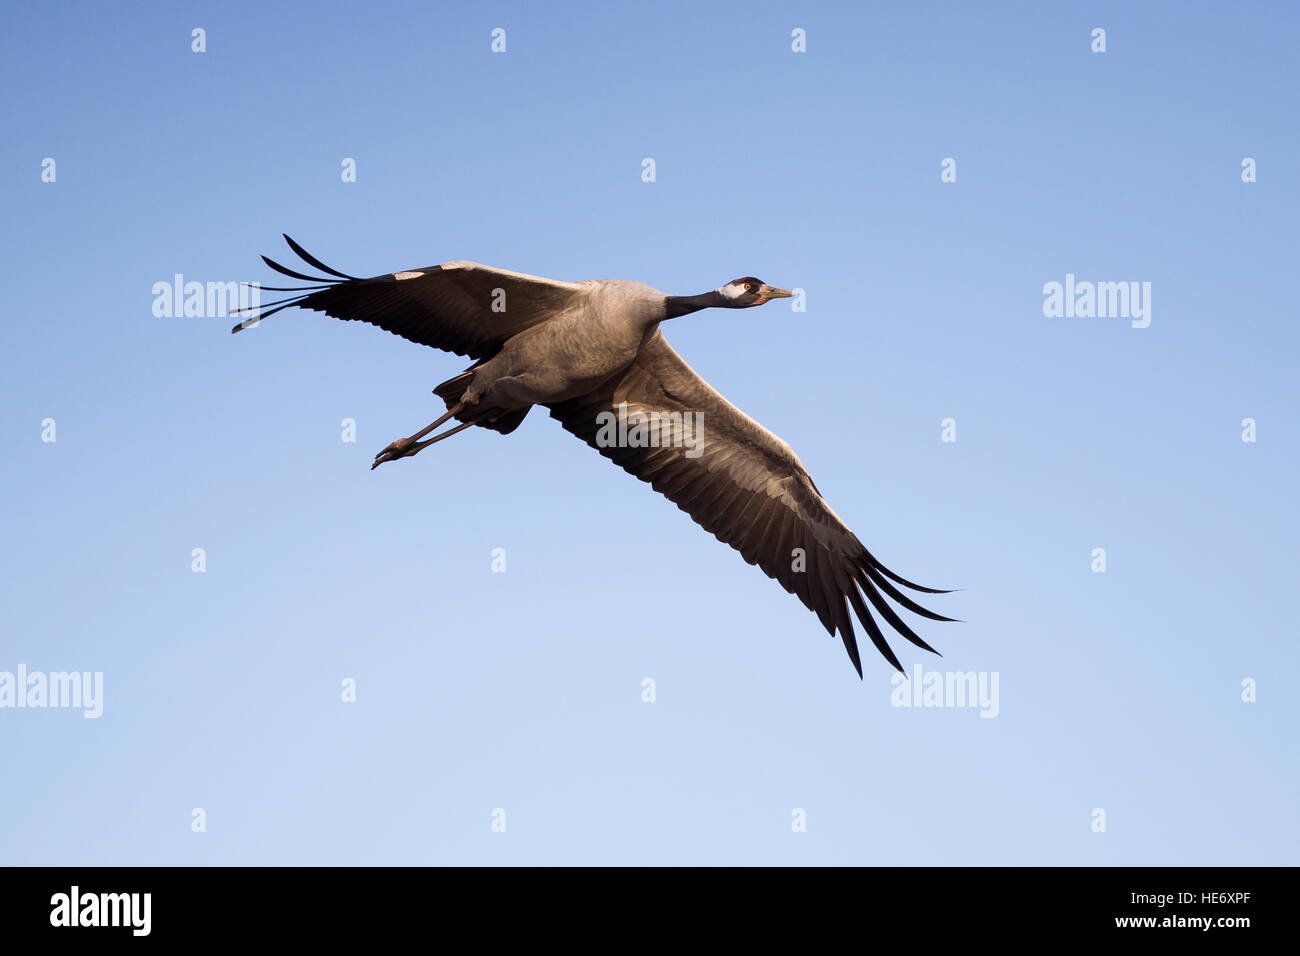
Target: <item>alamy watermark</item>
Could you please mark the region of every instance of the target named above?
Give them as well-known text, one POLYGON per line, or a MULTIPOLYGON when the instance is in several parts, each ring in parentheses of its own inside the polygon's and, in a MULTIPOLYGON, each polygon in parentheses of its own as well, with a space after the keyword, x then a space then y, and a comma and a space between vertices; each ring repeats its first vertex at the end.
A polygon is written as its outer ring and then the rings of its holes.
POLYGON ((176 273, 171 282, 161 281, 155 282, 152 287, 153 303, 152 310, 154 317, 169 317, 225 318, 233 312, 260 308, 260 283, 234 282, 210 282, 186 281, 183 274, 176 273))
POLYGON ((19 664, 16 672, 0 671, 0 708, 38 708, 82 709, 84 718, 99 718, 103 710, 103 672, 54 672, 28 671, 26 664, 19 664))
POLYGON ((1050 318, 1131 318, 1132 328, 1147 328, 1151 321, 1151 281, 1107 282, 1077 281, 1073 273, 1066 273, 1065 282, 1048 281, 1043 287, 1044 302, 1042 307, 1043 315, 1050 318))
POLYGON ((690 459, 699 458, 703 453, 704 429, 702 410, 685 412, 654 410, 647 412, 636 410, 629 412, 627 402, 621 402, 616 411, 601 411, 596 416, 597 432, 596 441, 597 447, 675 447, 686 448, 685 457, 690 459))
POLYGON ((923 671, 921 664, 916 664, 910 676, 897 672, 891 674, 891 705, 898 708, 979 708, 981 718, 995 718, 1000 713, 999 696, 999 672, 982 672, 923 671))
POLYGON ((148 936, 151 931, 151 892, 98 893, 82 891, 75 883, 67 893, 57 893, 50 897, 51 910, 49 920, 52 927, 116 927, 129 928, 134 936, 148 936))

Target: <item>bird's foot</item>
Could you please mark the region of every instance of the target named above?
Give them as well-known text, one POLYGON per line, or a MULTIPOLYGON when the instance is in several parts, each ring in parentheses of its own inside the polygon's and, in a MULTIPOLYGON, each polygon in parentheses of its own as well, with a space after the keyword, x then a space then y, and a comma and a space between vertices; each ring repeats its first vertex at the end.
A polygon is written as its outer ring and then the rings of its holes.
POLYGON ((373 469, 386 462, 396 460, 405 456, 412 451, 415 439, 409 437, 398 439, 388 445, 376 455, 371 467, 373 469))

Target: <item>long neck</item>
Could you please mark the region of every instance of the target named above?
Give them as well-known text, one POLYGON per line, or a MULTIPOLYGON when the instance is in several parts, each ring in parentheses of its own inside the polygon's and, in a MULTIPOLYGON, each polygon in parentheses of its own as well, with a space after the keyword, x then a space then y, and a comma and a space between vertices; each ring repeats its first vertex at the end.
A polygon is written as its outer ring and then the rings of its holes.
POLYGON ((702 309, 712 307, 726 307, 729 303, 718 290, 691 296, 665 296, 665 319, 670 319, 693 313, 702 309))

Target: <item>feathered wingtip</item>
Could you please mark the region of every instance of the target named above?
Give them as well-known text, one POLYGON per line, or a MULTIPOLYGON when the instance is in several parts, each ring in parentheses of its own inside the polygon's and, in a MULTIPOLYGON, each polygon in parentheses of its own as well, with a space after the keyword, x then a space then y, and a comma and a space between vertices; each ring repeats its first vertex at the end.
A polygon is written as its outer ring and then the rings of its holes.
MULTIPOLYGON (((912 590, 932 594, 952 593, 951 591, 920 586, 903 578, 884 566, 865 550, 857 565, 854 586, 847 589, 847 595, 855 613, 875 647, 898 672, 906 674, 900 661, 889 645, 882 630, 867 606, 867 601, 892 629, 914 645, 942 657, 942 655, 912 630, 885 598, 890 598, 904 608, 930 620, 945 622, 960 622, 936 613, 920 605, 894 586, 894 582, 912 590)), ((844 615, 848 628, 841 628, 841 637, 860 678, 862 678, 862 668, 853 633, 851 615, 844 615)))
POLYGON ((309 286, 289 287, 260 286, 259 288, 275 291, 293 292, 302 294, 262 305, 233 309, 230 314, 251 313, 231 329, 232 334, 257 323, 281 310, 300 304, 316 292, 350 281, 361 281, 358 277, 351 276, 331 268, 309 253, 285 233, 284 238, 293 252, 307 264, 335 278, 328 278, 308 275, 288 268, 264 256, 260 256, 265 264, 282 275, 314 284, 309 286))

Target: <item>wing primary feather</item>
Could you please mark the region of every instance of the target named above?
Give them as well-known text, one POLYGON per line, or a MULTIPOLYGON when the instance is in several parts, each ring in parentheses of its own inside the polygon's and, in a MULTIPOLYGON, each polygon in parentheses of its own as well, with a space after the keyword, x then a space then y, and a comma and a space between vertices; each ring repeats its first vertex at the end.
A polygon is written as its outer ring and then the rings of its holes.
MULTIPOLYGON (((309 296, 302 296, 286 300, 282 300, 283 304, 269 303, 268 306, 272 305, 277 306, 255 316, 249 316, 234 326, 231 330, 232 334, 259 322, 280 311, 292 307, 309 296)), ((232 310, 232 315, 242 311, 250 311, 254 308, 261 309, 267 306, 259 306, 232 310)))
POLYGON ((832 556, 830 562, 834 572, 835 584, 839 591, 834 602, 836 610, 840 618, 840 636, 858 673, 862 680, 860 657, 852 623, 852 616, 846 603, 847 592, 853 591, 853 585, 842 564, 837 561, 837 556, 832 556))
POLYGON ((860 679, 863 680, 863 674, 860 654, 853 628, 851 616, 846 613, 840 633, 843 644, 860 679))
POLYGON ((863 552, 866 558, 871 564, 885 575, 897 583, 916 591, 935 594, 952 593, 952 589, 934 589, 916 584, 901 577, 883 565, 868 551, 864 547, 863 552))
POLYGON ((231 310, 230 314, 237 314, 241 312, 248 312, 281 305, 282 303, 289 304, 303 300, 309 297, 312 293, 305 294, 254 306, 240 307, 231 310))
MULTIPOLYGON (((277 291, 311 291, 325 289, 334 288, 334 284, 324 285, 316 285, 304 287, 274 287, 260 284, 256 284, 260 290, 277 291)), ((245 285, 255 285, 252 283, 241 283, 245 285)))
POLYGON ((918 604, 897 589, 873 566, 864 563, 861 568, 882 591, 905 608, 914 613, 932 620, 944 622, 959 622, 958 619, 949 618, 936 613, 918 604))
POLYGON ((921 638, 903 621, 878 592, 868 579, 860 578, 859 583, 871 603, 888 623, 900 634, 914 645, 938 655, 939 653, 921 638))
POLYGON ((324 280, 320 277, 307 275, 290 269, 263 255, 261 258, 267 266, 280 273, 289 277, 313 283, 319 283, 331 280, 324 280))
POLYGON ((326 265, 306 251, 302 246, 286 234, 282 234, 288 244, 295 253, 306 262, 326 273, 346 280, 361 281, 358 277, 349 275, 336 270, 326 265))
POLYGON ((898 672, 904 672, 900 662, 885 639, 881 629, 870 613, 857 589, 853 588, 849 593, 849 599, 860 621, 866 629, 875 647, 894 667, 898 672))

